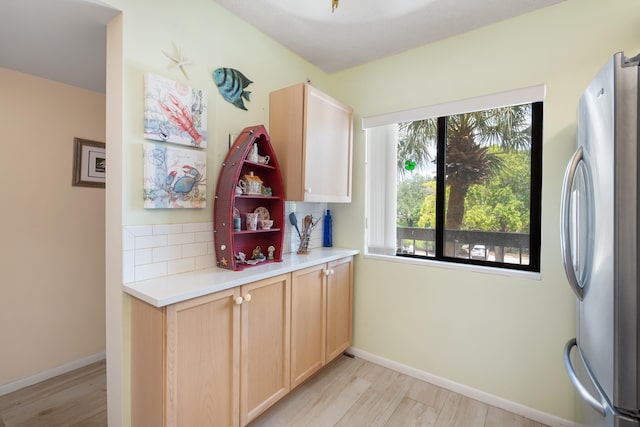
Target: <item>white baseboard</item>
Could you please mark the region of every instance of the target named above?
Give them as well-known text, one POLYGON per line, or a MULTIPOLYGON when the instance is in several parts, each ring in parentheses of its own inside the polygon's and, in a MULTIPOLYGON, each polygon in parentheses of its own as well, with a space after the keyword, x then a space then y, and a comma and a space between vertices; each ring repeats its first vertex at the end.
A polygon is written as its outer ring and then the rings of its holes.
POLYGON ((95 354, 82 359, 76 360, 62 365, 13 382, 4 385, 0 385, 0 396, 16 391, 28 386, 33 385, 54 377, 83 367, 106 358, 106 352, 95 354))
POLYGON ((417 369, 376 355, 354 347, 350 347, 347 351, 355 356, 412 377, 432 384, 479 401, 489 405, 497 407, 524 417, 549 426, 556 427, 577 427, 576 423, 523 405, 473 388, 417 369))

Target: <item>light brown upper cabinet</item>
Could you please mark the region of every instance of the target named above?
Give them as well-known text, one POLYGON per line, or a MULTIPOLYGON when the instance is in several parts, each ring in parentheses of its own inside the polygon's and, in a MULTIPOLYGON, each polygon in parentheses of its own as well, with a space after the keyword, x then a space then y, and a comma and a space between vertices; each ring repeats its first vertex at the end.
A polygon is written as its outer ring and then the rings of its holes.
POLYGON ((270 94, 270 119, 269 134, 281 167, 285 190, 285 200, 290 201, 319 202, 351 202, 352 171, 353 109, 306 83, 301 83, 275 91, 270 94))

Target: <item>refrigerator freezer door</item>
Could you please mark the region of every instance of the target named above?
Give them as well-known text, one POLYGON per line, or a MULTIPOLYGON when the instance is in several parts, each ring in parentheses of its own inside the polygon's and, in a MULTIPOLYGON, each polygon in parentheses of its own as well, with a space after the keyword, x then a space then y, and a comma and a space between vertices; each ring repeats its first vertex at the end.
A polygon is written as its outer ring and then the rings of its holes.
POLYGON ((576 416, 577 425, 581 427, 640 427, 640 420, 635 418, 629 417, 619 413, 611 406, 603 392, 594 381, 593 375, 586 366, 579 351, 572 353, 572 349, 576 346, 576 340, 572 339, 566 345, 564 351, 564 361, 567 372, 579 395, 580 400, 576 402, 577 413, 576 416))
POLYGON ((586 89, 578 104, 578 149, 565 175, 561 220, 563 255, 568 278, 578 298, 578 321, 577 342, 581 357, 592 378, 613 408, 633 418, 640 418, 640 328, 638 278, 639 200, 638 196, 640 177, 638 170, 638 58, 628 59, 618 52, 606 65, 586 89))

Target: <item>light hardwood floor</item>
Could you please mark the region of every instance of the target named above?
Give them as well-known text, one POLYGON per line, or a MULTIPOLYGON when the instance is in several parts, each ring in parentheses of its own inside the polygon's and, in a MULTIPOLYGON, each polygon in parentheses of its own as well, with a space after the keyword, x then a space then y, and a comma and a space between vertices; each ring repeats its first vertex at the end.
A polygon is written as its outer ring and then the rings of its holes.
MULTIPOLYGON (((297 388, 251 424, 250 427, 287 427, 291 426, 328 427, 372 427, 376 426, 397 427, 423 426, 446 427, 545 427, 544 425, 432 385, 358 358, 341 356, 315 376, 297 388)), ((0 396, 0 427, 99 427, 106 426, 106 392, 105 363, 102 361, 4 396, 0 396)))
POLYGON ((106 380, 105 361, 101 361, 0 397, 0 427, 98 427, 107 426, 106 395, 106 380))
POLYGON ((511 413, 360 359, 341 356, 318 374, 300 386, 253 422, 250 427, 296 426, 317 427, 400 427, 423 426, 428 427, 543 427, 547 426, 511 413))

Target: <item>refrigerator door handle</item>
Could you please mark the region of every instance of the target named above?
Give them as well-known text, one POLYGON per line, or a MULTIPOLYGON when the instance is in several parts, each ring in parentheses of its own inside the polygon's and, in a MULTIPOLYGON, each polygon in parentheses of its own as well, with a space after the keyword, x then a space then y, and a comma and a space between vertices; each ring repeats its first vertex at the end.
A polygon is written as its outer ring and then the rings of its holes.
POLYGON ((579 164, 584 158, 583 147, 579 147, 572 157, 570 162, 566 170, 563 182, 561 205, 561 218, 560 225, 561 231, 560 235, 561 239, 561 249, 563 260, 564 268, 571 287, 579 300, 582 301, 584 292, 578 281, 572 262, 572 254, 569 231, 570 227, 570 212, 571 190, 573 186, 575 176, 579 164))
MULTIPOLYGON (((606 417, 606 410, 608 406, 604 398, 596 399, 586 388, 580 381, 571 362, 570 354, 573 347, 578 346, 575 337, 567 342, 564 349, 564 362, 566 370, 574 386, 586 403, 599 413, 601 416, 606 417)), ((588 367, 584 367, 588 370, 588 367)))

